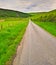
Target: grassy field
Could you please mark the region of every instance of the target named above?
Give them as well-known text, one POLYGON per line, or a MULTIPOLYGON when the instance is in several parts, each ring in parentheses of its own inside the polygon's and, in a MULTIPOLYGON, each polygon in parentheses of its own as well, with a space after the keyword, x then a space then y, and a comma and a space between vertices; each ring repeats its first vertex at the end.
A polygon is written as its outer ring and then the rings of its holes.
POLYGON ((35 23, 46 30, 53 35, 56 36, 56 22, 35 22, 35 23))
POLYGON ((0 22, 0 65, 10 65, 10 63, 16 51, 16 49, 20 42, 22 38, 28 24, 28 19, 24 19, 14 18, 8 18, 4 19, 1 19, 0 22))

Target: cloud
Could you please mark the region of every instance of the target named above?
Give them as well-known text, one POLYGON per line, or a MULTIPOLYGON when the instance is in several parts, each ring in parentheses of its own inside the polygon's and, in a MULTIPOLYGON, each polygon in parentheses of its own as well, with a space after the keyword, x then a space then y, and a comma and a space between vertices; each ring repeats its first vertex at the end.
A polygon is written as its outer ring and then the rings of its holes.
POLYGON ((29 12, 42 11, 48 11, 54 9, 56 9, 56 0, 0 0, 0 8, 3 8, 16 10, 24 12, 29 12))
POLYGON ((31 4, 32 3, 27 1, 23 1, 17 0, 18 1, 14 0, 0 0, 0 8, 12 9, 22 11, 24 11, 25 8, 31 4))
MULTIPOLYGON (((29 12, 36 12, 45 11, 49 11, 53 9, 56 9, 56 0, 37 0, 36 2, 26 8, 27 10, 28 8, 29 12), (35 6, 32 6, 33 5, 35 6)), ((34 1, 35 1, 36 0, 34 0, 34 1)))

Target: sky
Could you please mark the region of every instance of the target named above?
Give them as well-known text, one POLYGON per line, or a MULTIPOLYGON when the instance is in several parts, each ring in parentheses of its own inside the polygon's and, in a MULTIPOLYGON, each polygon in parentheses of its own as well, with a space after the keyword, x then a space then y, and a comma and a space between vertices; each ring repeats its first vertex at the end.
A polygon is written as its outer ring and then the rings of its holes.
POLYGON ((23 12, 42 12, 49 11, 55 9, 56 9, 56 0, 0 0, 0 8, 9 9, 15 10, 23 12))

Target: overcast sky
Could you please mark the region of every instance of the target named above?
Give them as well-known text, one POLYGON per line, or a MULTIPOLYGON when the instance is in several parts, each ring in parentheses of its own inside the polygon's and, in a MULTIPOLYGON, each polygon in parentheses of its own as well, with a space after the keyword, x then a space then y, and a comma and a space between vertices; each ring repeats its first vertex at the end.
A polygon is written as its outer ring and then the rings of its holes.
POLYGON ((24 12, 34 12, 47 11, 51 10, 56 9, 56 0, 0 0, 0 8, 10 9, 15 10, 21 11, 24 12))

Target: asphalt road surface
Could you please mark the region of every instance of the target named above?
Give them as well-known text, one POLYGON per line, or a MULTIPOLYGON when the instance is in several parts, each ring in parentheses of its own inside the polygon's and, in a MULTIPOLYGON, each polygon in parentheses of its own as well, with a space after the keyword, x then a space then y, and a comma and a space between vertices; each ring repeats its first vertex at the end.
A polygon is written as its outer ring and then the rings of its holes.
POLYGON ((23 46, 22 51, 20 57, 20 61, 18 57, 19 55, 18 51, 17 50, 17 54, 15 58, 16 58, 13 63, 13 65, 56 65, 56 37, 54 37, 50 34, 41 28, 37 25, 30 21, 25 34, 22 41, 23 43, 22 42, 23 46))

